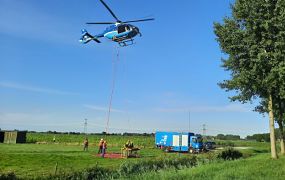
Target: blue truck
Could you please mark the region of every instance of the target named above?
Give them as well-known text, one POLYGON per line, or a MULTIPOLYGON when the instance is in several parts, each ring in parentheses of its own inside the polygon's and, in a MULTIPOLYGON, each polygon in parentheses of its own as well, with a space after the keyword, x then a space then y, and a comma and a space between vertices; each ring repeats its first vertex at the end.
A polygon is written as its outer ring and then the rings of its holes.
POLYGON ((155 133, 155 143, 157 147, 169 152, 173 151, 174 152, 183 152, 198 153, 203 151, 203 147, 202 136, 200 135, 195 135, 194 133, 188 132, 165 132, 159 131, 155 133))

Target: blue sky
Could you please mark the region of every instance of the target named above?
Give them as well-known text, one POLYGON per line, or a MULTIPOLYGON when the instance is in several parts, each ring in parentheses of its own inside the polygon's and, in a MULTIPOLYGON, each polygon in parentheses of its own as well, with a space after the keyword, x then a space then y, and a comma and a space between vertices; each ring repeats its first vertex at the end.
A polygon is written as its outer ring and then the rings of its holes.
MULTIPOLYGON (((222 54, 213 32, 213 21, 220 22, 224 16, 230 15, 230 4, 234 0, 164 1, 138 1, 124 0, 116 1, 106 0, 106 2, 121 20, 129 20, 153 16, 156 21, 133 24, 139 27, 144 36, 136 38, 136 45, 120 48, 120 59, 117 65, 116 81, 109 126, 111 132, 153 132, 157 130, 163 130, 184 131, 189 129, 189 110, 190 112, 190 130, 196 133, 202 133, 202 125, 206 123, 207 133, 213 135, 220 133, 245 135, 264 132, 268 131, 268 118, 251 111, 254 107, 249 104, 231 103, 227 98, 230 94, 219 88, 216 84, 230 76, 220 67, 222 54)), ((116 44, 102 38, 102 44, 91 43, 84 45, 78 42, 81 28, 85 28, 92 34, 100 33, 107 27, 103 25, 95 26, 85 25, 85 22, 100 21, 113 21, 112 17, 98 0, 86 0, 82 1, 68 0, 59 1, 55 0, 44 1, 30 0, 23 1, 15 0, 0 0, 0 9, 0 128, 45 131, 49 130, 64 131, 83 131, 84 118, 88 118, 88 132, 101 132, 105 130, 108 106, 111 93, 113 62, 116 57, 116 44)))

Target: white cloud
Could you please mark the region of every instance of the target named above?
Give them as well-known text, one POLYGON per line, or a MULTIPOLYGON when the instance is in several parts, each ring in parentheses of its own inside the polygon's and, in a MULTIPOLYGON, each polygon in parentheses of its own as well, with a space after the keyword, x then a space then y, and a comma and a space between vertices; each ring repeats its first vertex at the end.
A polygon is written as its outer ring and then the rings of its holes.
POLYGON ((77 93, 70 92, 57 90, 55 89, 44 88, 38 87, 27 85, 20 84, 12 82, 0 82, 0 87, 5 88, 9 88, 14 89, 27 91, 41 93, 55 94, 60 95, 76 95, 77 93))
POLYGON ((232 104, 228 104, 230 105, 220 106, 195 106, 191 107, 175 108, 155 108, 154 111, 161 112, 175 113, 184 112, 189 112, 187 111, 196 112, 233 112, 252 112, 251 108, 244 105, 232 104))
MULTIPOLYGON (((110 110, 108 108, 94 105, 90 105, 86 104, 83 106, 86 107, 86 108, 98 111, 103 111, 107 112, 110 110)), ((122 110, 111 108, 111 112, 123 113, 125 111, 122 110)))

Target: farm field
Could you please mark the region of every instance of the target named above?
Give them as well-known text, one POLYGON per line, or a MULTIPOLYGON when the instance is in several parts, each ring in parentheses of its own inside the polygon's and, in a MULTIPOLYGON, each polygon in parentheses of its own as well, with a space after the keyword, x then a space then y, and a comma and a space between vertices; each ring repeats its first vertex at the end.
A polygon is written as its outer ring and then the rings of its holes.
MULTIPOLYGON (((69 135, 57 134, 55 143, 52 142, 53 134, 30 133, 28 136, 28 141, 38 142, 36 144, 32 143, 24 144, 0 144, 0 173, 5 173, 14 172, 18 177, 27 178, 31 178, 39 176, 46 176, 57 173, 68 173, 85 169, 97 166, 112 169, 119 167, 124 162, 129 161, 127 162, 137 161, 137 158, 125 159, 117 159, 101 158, 97 153, 98 149, 97 144, 102 136, 89 136, 89 141, 90 143, 88 152, 84 152, 82 144, 84 137, 83 135, 69 135)), ((120 149, 128 139, 132 139, 136 146, 140 147, 141 149, 140 153, 141 159, 150 159, 171 156, 176 156, 176 154, 168 154, 162 153, 162 151, 158 149, 154 149, 153 145, 154 141, 153 137, 125 136, 108 136, 106 138, 108 142, 108 146, 107 153, 120 153, 120 149)))
MULTIPOLYGON (((119 153, 122 146, 128 139, 132 139, 136 145, 141 148, 140 154, 141 158, 118 159, 102 158, 97 155, 97 143, 102 136, 96 135, 89 136, 90 144, 88 152, 84 152, 80 141, 85 137, 81 135, 75 135, 57 134, 55 143, 52 142, 53 134, 28 133, 28 141, 38 142, 37 143, 21 144, 0 144, 0 173, 5 174, 13 172, 18 178, 27 178, 46 177, 57 174, 66 174, 84 171, 91 168, 98 167, 110 170, 116 170, 121 168, 122 164, 127 164, 137 163, 143 161, 153 161, 169 160, 180 161, 174 158, 191 158, 195 155, 188 154, 166 153, 154 148, 154 138, 149 136, 119 136, 117 135, 105 137, 108 141, 108 152, 119 153)), ((221 177, 219 174, 225 174, 225 177, 236 176, 244 177, 241 174, 246 174, 255 168, 256 173, 260 172, 259 168, 270 168, 267 164, 268 160, 274 166, 278 166, 284 164, 285 158, 274 161, 270 161, 269 148, 269 144, 265 143, 246 141, 217 141, 217 144, 222 148, 229 145, 234 147, 243 153, 244 159, 233 161, 220 161, 203 164, 201 160, 197 163, 195 168, 187 169, 183 166, 179 167, 174 170, 171 166, 160 170, 158 174, 153 172, 147 173, 143 172, 138 176, 132 176, 136 179, 144 178, 148 179, 155 175, 156 178, 176 179, 180 177, 188 177, 188 176, 200 178, 221 177), (235 169, 240 169, 238 174, 235 169), (244 166, 249 163, 250 165, 244 166), (178 172, 173 173, 172 171, 178 172)), ((215 153, 205 153, 197 156, 200 159, 206 159, 211 162, 215 153)), ((283 175, 285 166, 277 174, 283 175)))
MULTIPOLYGON (((153 147, 154 137, 148 136, 129 136, 109 135, 88 135, 88 139, 90 144, 96 147, 98 143, 101 138, 105 138, 108 142, 108 146, 114 146, 118 147, 124 145, 125 142, 129 139, 131 139, 137 146, 144 147, 153 147)), ((55 143, 74 145, 80 145, 82 144, 85 137, 85 135, 81 134, 60 134, 40 133, 27 133, 27 142, 30 143, 53 143, 53 139, 55 136, 56 141, 55 143)))

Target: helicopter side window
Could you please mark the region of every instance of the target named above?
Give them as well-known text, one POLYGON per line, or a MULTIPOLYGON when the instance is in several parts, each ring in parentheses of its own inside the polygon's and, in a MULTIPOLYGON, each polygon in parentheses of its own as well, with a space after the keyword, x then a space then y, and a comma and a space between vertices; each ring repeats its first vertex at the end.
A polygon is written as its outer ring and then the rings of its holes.
POLYGON ((132 30, 131 29, 130 26, 126 25, 121 25, 119 26, 118 27, 118 33, 122 33, 128 31, 132 30))
POLYGON ((118 26, 118 33, 122 33, 126 31, 126 26, 124 25, 120 25, 122 26, 118 26))

